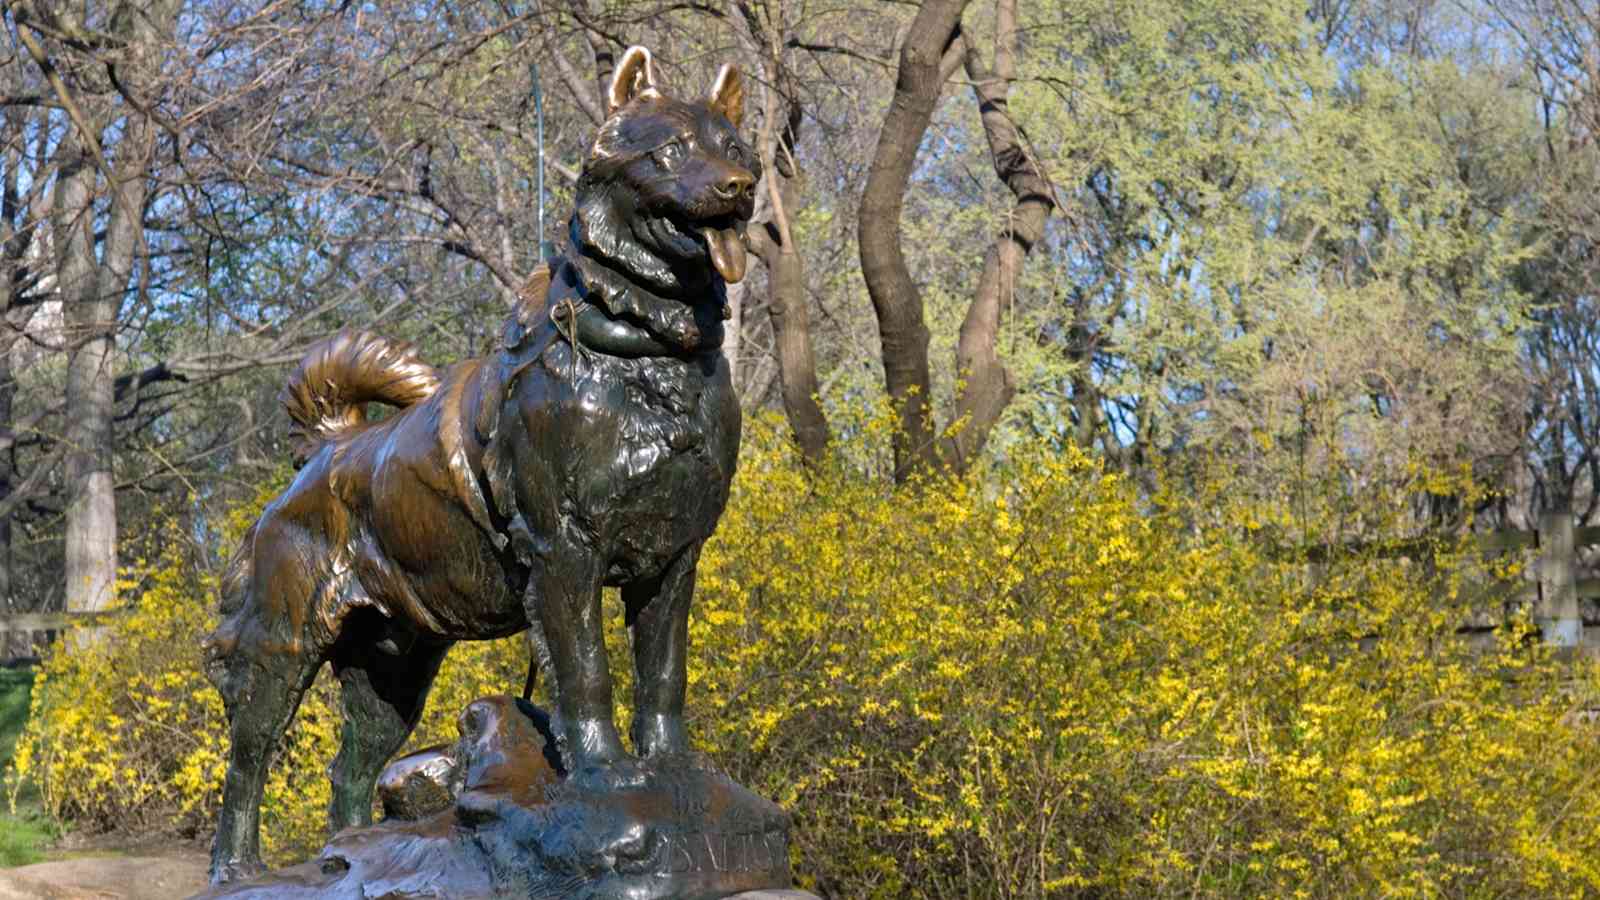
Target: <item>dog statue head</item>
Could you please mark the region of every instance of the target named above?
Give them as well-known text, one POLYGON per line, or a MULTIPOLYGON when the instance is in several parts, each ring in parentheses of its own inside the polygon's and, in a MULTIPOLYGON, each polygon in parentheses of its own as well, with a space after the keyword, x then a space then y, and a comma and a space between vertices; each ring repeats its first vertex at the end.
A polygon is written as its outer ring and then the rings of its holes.
POLYGON ((574 239, 582 252, 629 276, 651 292, 692 302, 718 279, 731 284, 744 278, 747 258, 743 232, 754 212, 755 190, 762 169, 754 151, 738 134, 743 112, 743 86, 737 69, 724 64, 704 101, 686 102, 667 96, 661 89, 649 50, 636 46, 629 49, 617 67, 606 97, 607 117, 584 162, 577 189, 574 239))

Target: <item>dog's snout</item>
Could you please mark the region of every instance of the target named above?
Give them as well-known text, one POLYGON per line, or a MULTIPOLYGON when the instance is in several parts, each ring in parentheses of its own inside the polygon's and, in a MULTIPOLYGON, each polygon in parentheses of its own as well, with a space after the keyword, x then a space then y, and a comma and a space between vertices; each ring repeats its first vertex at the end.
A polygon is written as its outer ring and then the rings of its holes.
POLYGON ((754 198, 755 179, 750 173, 743 171, 734 171, 727 174, 715 188, 718 195, 724 199, 754 198))

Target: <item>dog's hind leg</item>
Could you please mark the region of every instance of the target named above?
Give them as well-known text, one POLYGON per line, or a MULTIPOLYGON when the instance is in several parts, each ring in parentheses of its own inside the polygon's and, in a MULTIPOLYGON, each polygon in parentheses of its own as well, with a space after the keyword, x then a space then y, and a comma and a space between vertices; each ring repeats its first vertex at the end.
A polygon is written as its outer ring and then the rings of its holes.
POLYGON ((635 667, 635 712, 631 731, 635 754, 644 757, 689 750, 684 721, 686 673, 687 623, 699 546, 688 548, 658 579, 629 585, 622 590, 631 632, 635 667))
POLYGON ((367 643, 336 651, 333 664, 341 684, 343 716, 341 746, 329 769, 332 791, 329 813, 330 831, 372 823, 373 790, 379 774, 392 755, 404 744, 419 720, 436 673, 451 644, 419 642, 402 654, 389 654, 367 643))
POLYGON ((231 747, 220 816, 210 864, 210 879, 215 884, 252 876, 264 870, 260 856, 259 833, 260 811, 268 770, 281 739, 322 662, 320 658, 263 650, 247 644, 232 649, 227 655, 211 662, 207 669, 223 698, 231 735, 231 747))

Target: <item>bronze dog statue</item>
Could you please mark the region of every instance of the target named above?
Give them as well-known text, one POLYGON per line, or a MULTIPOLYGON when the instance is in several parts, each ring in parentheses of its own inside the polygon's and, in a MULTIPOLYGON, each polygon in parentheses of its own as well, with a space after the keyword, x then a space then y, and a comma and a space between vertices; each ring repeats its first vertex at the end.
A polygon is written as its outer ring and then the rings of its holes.
POLYGON ((736 130, 743 115, 738 72, 724 65, 705 103, 685 103, 660 92, 649 53, 635 46, 618 67, 608 97, 609 114, 584 163, 562 253, 508 321, 499 352, 435 371, 406 346, 365 333, 342 333, 307 354, 283 396, 301 441, 299 474, 246 534, 222 581, 222 622, 205 643, 206 671, 224 698, 233 741, 210 873, 216 883, 259 872, 259 808, 270 758, 321 664, 331 662, 340 680, 345 723, 332 777, 331 827, 369 823, 375 778, 417 723, 436 670, 454 641, 500 638, 538 625, 556 696, 555 730, 568 777, 622 785, 638 774, 614 726, 611 677, 602 636, 601 588, 620 586, 631 630, 636 682, 632 745, 641 757, 685 751, 686 623, 698 556, 725 506, 739 442, 740 412, 721 350, 726 285, 744 275, 743 229, 751 216, 759 166, 736 130), (382 422, 364 420, 369 400, 402 407, 382 422))

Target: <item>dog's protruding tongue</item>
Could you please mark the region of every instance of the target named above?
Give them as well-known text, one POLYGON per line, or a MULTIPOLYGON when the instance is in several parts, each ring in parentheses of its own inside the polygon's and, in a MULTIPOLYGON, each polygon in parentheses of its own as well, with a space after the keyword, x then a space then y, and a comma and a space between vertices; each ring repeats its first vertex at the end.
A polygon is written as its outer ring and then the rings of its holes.
POLYGON ((710 227, 701 227, 701 233, 708 246, 713 265, 726 281, 731 284, 741 281, 745 274, 747 263, 747 254, 737 228, 718 229, 710 227))

